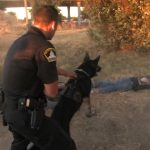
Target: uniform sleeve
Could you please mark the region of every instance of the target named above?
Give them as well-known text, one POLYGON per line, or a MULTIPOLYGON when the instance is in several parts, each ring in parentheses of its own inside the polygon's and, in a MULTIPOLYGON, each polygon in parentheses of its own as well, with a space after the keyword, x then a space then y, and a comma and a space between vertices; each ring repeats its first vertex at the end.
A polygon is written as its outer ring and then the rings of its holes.
POLYGON ((38 70, 37 74, 39 78, 43 81, 44 84, 46 84, 54 82, 58 80, 58 76, 56 64, 56 53, 54 48, 48 48, 44 50, 39 54, 41 55, 37 61, 38 70))

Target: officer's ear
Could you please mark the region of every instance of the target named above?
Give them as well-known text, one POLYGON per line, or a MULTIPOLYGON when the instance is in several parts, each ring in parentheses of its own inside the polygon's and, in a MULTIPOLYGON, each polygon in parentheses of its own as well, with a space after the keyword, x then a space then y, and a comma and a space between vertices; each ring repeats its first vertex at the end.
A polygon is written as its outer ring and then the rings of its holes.
POLYGON ((50 30, 54 30, 55 28, 55 21, 51 21, 48 26, 49 31, 50 30))

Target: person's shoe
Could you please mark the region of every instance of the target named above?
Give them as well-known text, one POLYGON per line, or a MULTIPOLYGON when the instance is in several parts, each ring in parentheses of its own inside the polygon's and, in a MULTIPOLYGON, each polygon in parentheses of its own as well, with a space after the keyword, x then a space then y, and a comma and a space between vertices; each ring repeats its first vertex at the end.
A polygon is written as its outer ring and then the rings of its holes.
POLYGON ((139 77, 138 79, 139 85, 150 85, 150 76, 146 76, 142 77, 139 77))
POLYGON ((144 77, 140 77, 134 78, 132 79, 133 83, 133 90, 137 91, 136 90, 150 89, 150 76, 142 76, 144 77))

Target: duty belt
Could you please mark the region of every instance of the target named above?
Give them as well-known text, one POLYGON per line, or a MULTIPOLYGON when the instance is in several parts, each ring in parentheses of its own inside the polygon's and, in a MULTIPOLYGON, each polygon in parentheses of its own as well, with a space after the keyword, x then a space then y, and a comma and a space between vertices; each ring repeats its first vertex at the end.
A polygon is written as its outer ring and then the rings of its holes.
POLYGON ((45 107, 46 105, 46 101, 44 99, 38 98, 20 98, 18 102, 18 108, 23 109, 28 109, 33 110, 33 109, 37 110, 45 107))

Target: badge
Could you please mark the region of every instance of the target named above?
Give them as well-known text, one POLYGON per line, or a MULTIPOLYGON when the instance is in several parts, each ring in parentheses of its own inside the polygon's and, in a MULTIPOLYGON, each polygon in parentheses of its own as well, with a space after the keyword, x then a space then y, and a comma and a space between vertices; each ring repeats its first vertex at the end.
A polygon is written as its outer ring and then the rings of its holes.
POLYGON ((56 56, 55 49, 53 48, 49 48, 45 50, 44 53, 43 53, 47 61, 50 62, 56 61, 56 56))

